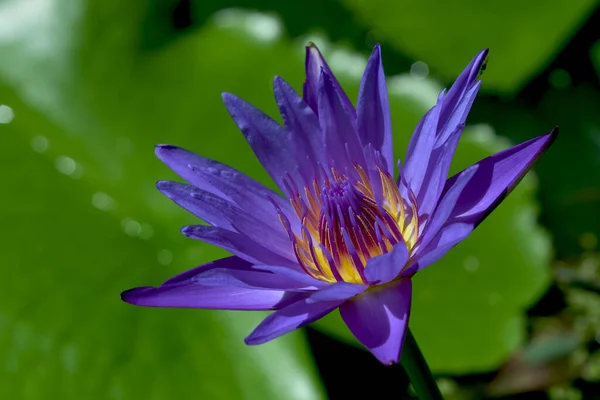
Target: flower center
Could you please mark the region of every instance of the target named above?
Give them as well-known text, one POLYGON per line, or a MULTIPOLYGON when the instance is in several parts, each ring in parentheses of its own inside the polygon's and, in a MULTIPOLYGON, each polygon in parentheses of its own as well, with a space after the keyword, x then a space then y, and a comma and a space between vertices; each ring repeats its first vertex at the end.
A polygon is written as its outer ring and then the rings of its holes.
POLYGON ((300 222, 300 232, 294 232, 288 220, 280 213, 282 223, 289 233, 298 261, 307 273, 315 278, 331 283, 341 281, 356 283, 367 283, 363 272, 369 259, 388 252, 397 243, 403 241, 410 252, 416 243, 418 235, 418 221, 414 196, 410 195, 407 199, 402 196, 392 176, 379 168, 378 197, 364 170, 359 166, 355 166, 356 173, 354 177, 339 174, 335 170, 319 185, 315 179, 312 186, 306 186, 301 194, 290 181, 289 187, 291 194, 290 201, 300 222))

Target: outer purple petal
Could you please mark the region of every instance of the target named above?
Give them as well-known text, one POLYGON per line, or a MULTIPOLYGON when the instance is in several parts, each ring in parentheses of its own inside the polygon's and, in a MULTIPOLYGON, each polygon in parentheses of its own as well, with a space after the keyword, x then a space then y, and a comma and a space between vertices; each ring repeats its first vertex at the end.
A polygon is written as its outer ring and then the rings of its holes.
POLYGON ((406 163, 404 170, 406 178, 412 190, 415 194, 419 205, 419 214, 422 220, 426 220, 435 207, 443 189, 453 155, 463 129, 468 113, 480 87, 480 81, 476 80, 487 55, 487 49, 477 55, 458 78, 448 93, 442 92, 438 98, 437 104, 427 114, 419 124, 411 140, 407 154, 406 163))
POLYGON ((333 161, 333 165, 338 171, 350 173, 354 172, 354 162, 358 163, 366 168, 362 145, 356 131, 355 121, 347 111, 338 93, 335 88, 333 78, 324 71, 322 71, 319 83, 319 122, 324 135, 327 154, 333 161))
POLYGON ((388 172, 393 173, 394 169, 394 162, 392 142, 392 131, 387 89, 381 56, 381 50, 379 45, 376 45, 367 63, 360 86, 357 105, 357 125, 358 131, 363 147, 370 143, 375 150, 379 151, 385 159, 388 172))
MULTIPOLYGON (((307 295, 286 292, 286 290, 254 288, 250 285, 234 286, 223 286, 205 285, 201 283, 202 275, 216 269, 226 269, 234 275, 246 271, 250 268, 251 264, 236 257, 228 257, 193 269, 170 279, 158 287, 142 287, 129 290, 121 294, 122 300, 128 303, 141 306, 161 307, 217 309, 242 310, 266 310, 277 309, 305 297, 307 295)), ((259 282, 264 280, 267 284, 273 281, 273 277, 264 272, 256 272, 257 276, 255 280, 259 282)))
POLYGON ((305 184, 310 184, 314 178, 319 176, 321 173, 319 165, 327 165, 327 158, 325 152, 324 139, 319 125, 319 121, 315 113, 299 95, 294 90, 291 86, 280 77, 276 77, 274 81, 274 91, 278 106, 283 119, 284 125, 293 154, 297 161, 300 168, 300 175, 305 178, 305 184))
POLYGON ((443 109, 440 117, 444 120, 448 120, 450 116, 456 109, 456 105, 460 103, 461 99, 472 86, 482 71, 482 67, 485 65, 487 56, 489 51, 488 49, 482 49, 474 58, 456 80, 454 84, 448 92, 445 100, 443 109))
MULTIPOLYGON (((192 166, 206 166, 208 171, 210 167, 214 173, 220 174, 220 171, 231 171, 243 175, 237 171, 227 166, 178 147, 170 145, 156 145, 155 152, 157 157, 176 173, 191 184, 201 189, 227 199, 222 191, 217 188, 201 174, 193 171, 192 166)), ((265 186, 244 176, 247 180, 245 186, 252 186, 256 188, 265 186)))
MULTIPOLYGON (((554 128, 550 133, 532 139, 484 159, 478 163, 479 167, 477 172, 473 179, 468 183, 452 213, 454 218, 478 224, 509 194, 531 168, 533 164, 549 147, 554 141, 558 134, 558 128, 554 128)), ((461 172, 448 180, 445 187, 444 192, 448 192, 452 186, 457 185, 459 180, 463 179, 461 172)))
POLYGON ((358 284, 343 282, 337 282, 326 287, 316 292, 307 299, 307 303, 326 302, 345 300, 355 296, 363 292, 370 287, 367 285, 358 284))
POLYGON ((317 320, 329 313, 341 305, 345 300, 336 301, 309 303, 304 299, 289 305, 271 314, 264 320, 255 329, 245 340, 246 344, 251 345, 255 345, 262 344, 317 320))
POLYGON ((160 191, 176 203, 211 225, 242 234, 255 241, 263 242, 268 240, 270 249, 291 260, 295 258, 287 233, 280 224, 268 223, 258 215, 250 212, 245 212, 232 202, 220 198, 215 195, 192 186, 170 181, 160 181, 156 184, 160 191))
POLYGON ((287 248, 279 249, 272 247, 267 248, 258 242, 242 234, 221 228, 204 225, 195 225, 182 228, 181 232, 188 237, 214 245, 228 251, 237 256, 245 260, 254 264, 274 264, 282 266, 282 268, 299 268, 295 257, 289 253, 287 248))
POLYGON ((395 245, 390 252, 370 259, 367 263, 365 271, 365 276, 370 284, 381 284, 388 283, 399 275, 408 260, 408 250, 406 244, 401 242, 395 245))
POLYGON ((303 270, 298 266, 295 268, 291 268, 286 266, 278 265, 264 265, 258 264, 253 267, 257 269, 271 272, 278 275, 282 275, 290 278, 305 285, 309 286, 313 286, 320 289, 326 287, 331 284, 312 277, 303 270))
POLYGON ((341 316, 351 331, 362 344, 382 363, 388 365, 398 363, 407 330, 411 306, 412 284, 410 279, 403 279, 382 287, 376 287, 349 301, 340 307, 341 316))
POLYGON ((230 230, 235 230, 232 223, 232 219, 239 214, 243 214, 242 210, 233 203, 208 192, 203 191, 196 187, 177 182, 169 181, 158 181, 156 185, 159 191, 178 205, 211 225, 230 230))
POLYGON ((281 225, 273 202, 277 205, 293 224, 297 219, 289 201, 279 194, 235 169, 216 161, 201 156, 175 146, 167 145, 157 145, 156 150, 157 157, 166 164, 176 173, 198 188, 234 203, 241 209, 252 214, 276 228, 281 225))
POLYGON ((317 288, 311 285, 307 285, 291 278, 285 275, 280 275, 252 267, 247 270, 235 270, 228 268, 214 268, 192 278, 192 282, 209 287, 231 287, 255 289, 270 289, 300 292, 314 292, 317 288))
POLYGON ((316 115, 319 113, 318 105, 319 91, 319 82, 322 69, 331 77, 334 89, 342 101, 342 106, 350 116, 354 119, 356 118, 356 113, 352 103, 347 96, 323 57, 314 43, 310 43, 306 48, 306 58, 305 62, 306 76, 306 80, 304 84, 304 99, 308 105, 312 108, 316 115))
POLYGON ((458 203, 460 196, 467 190, 466 188, 469 181, 473 179, 480 165, 475 164, 461 172, 462 176, 456 183, 450 187, 442 197, 431 217, 429 223, 425 226, 425 230, 421 234, 416 246, 420 248, 426 247, 429 243, 437 234, 443 226, 447 223, 458 203))
POLYGON ((286 136, 282 127, 267 115, 253 106, 241 99, 229 93, 222 93, 223 101, 231 116, 245 137, 258 159, 274 181, 282 191, 286 190, 283 182, 283 178, 287 172, 293 176, 297 175, 297 168, 286 136))
POLYGON ((413 273, 426 267, 440 258, 455 245, 466 238, 476 226, 486 218, 512 190, 528 171, 533 164, 552 143, 558 134, 558 129, 556 128, 550 133, 530 140, 484 159, 473 166, 449 179, 446 184, 442 197, 442 201, 456 193, 455 189, 462 186, 457 200, 449 211, 444 212, 449 216, 442 224, 438 223, 434 224, 440 227, 437 232, 433 231, 434 226, 429 226, 435 234, 427 232, 426 235, 433 237, 423 248, 419 248, 415 260, 416 264, 407 269, 407 273, 413 273), (477 168, 474 174, 469 173, 475 165, 477 168))

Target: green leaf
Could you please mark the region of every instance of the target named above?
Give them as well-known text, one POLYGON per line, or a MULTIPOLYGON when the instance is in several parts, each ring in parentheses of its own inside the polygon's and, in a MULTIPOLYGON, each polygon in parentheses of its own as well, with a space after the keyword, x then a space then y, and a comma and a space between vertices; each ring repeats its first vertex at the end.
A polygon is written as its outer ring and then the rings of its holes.
POLYGON ((343 3, 355 13, 356 17, 372 28, 375 34, 394 44, 396 48, 414 59, 426 62, 434 73, 447 81, 452 80, 467 64, 477 52, 484 48, 490 48, 490 65, 485 75, 487 89, 507 93, 515 93, 558 52, 597 3, 593 0, 552 0, 543 4, 513 0, 498 2, 489 2, 477 0, 465 0, 440 2, 422 1, 344 0, 343 3))
MULTIPOLYGON (((266 314, 139 308, 122 303, 118 293, 133 286, 158 284, 168 277, 222 255, 226 253, 179 235, 179 226, 196 221, 156 192, 153 181, 175 177, 153 155, 154 143, 171 142, 231 163, 257 177, 265 176, 220 102, 220 92, 229 89, 257 103, 272 103, 270 81, 276 72, 301 79, 302 70, 301 49, 294 53, 287 42, 275 38, 259 41, 247 31, 244 36, 213 24, 184 38, 166 38, 163 49, 147 51, 139 45, 147 2, 91 1, 41 1, 37 9, 18 1, 4 1, 0 10, 0 50, 4 56, 0 68, 0 102, 9 106, 15 117, 8 125, 0 125, 5 142, 0 151, 6 178, 2 207, 4 258, 8 278, 0 295, 0 356, 4 361, 0 378, 0 398, 125 399, 203 398, 278 399, 283 397, 296 399, 321 398, 323 394, 302 333, 295 333, 260 347, 247 347, 242 340, 266 314)), ((0 120, 7 123, 7 107, 3 107, 0 120)))
POLYGON ((600 232, 600 192, 598 177, 600 173, 600 118, 598 111, 600 104, 600 96, 596 90, 589 87, 582 86, 564 90, 554 90, 548 93, 538 107, 540 119, 559 126, 561 134, 553 147, 539 163, 538 172, 542 190, 541 197, 544 202, 544 221, 553 233, 557 250, 562 257, 571 257, 584 251, 592 251, 598 248, 598 240, 600 232))
MULTIPOLYGON (((540 296, 549 283, 549 265, 551 257, 551 249, 549 237, 537 224, 538 211, 534 196, 536 187, 534 177, 526 177, 514 191, 476 230, 471 236, 436 263, 414 277, 413 302, 411 317, 411 328, 431 368, 437 373, 450 373, 457 374, 488 371, 494 369, 507 359, 524 341, 525 310, 540 296)), ((407 77, 394 77, 389 80, 391 96, 396 155, 403 156, 416 121, 426 110, 425 104, 433 105, 439 88, 428 81, 407 77)), ((469 127, 463 135, 453 162, 451 175, 489 155, 508 147, 508 143, 498 138, 488 125, 469 127)), ((316 327, 351 343, 357 344, 337 313, 316 323, 316 327)))

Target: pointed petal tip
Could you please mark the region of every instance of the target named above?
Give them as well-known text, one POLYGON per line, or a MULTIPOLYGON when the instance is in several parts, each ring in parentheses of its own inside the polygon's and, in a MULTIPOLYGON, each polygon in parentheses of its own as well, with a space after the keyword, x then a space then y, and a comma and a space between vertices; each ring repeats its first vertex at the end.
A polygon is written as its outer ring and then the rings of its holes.
POLYGON ((485 48, 479 52, 475 57, 473 63, 474 70, 476 71, 475 78, 476 79, 481 78, 481 76, 487 68, 487 64, 489 49, 485 48))
POLYGON ((309 61, 313 59, 314 58, 316 59, 318 64, 322 65, 324 63, 324 59, 321 52, 318 47, 314 42, 308 42, 307 46, 305 47, 306 51, 306 62, 308 66, 309 61))
POLYGON ((163 151, 175 150, 179 149, 179 147, 174 145, 166 144, 156 144, 155 146, 155 150, 156 152, 163 151))
POLYGON ((249 346, 259 345, 265 343, 266 341, 265 339, 261 340, 261 338, 256 338, 252 333, 245 338, 244 339, 245 344, 249 346))
POLYGON ((126 303, 134 305, 140 305, 139 299, 139 295, 144 293, 154 288, 148 286, 146 287, 139 287, 130 289, 123 291, 120 295, 121 300, 126 303))
POLYGON ((223 92, 221 95, 223 103, 224 103, 225 107, 236 123, 238 122, 235 120, 236 110, 239 112, 239 107, 240 103, 246 103, 242 99, 231 93, 227 92, 223 92))
POLYGON ((232 93, 226 92, 222 92, 221 96, 222 98, 222 100, 227 108, 229 108, 232 104, 233 103, 241 99, 232 93))
MULTIPOLYGON (((269 331, 264 332, 263 330, 258 329, 265 321, 263 320, 249 335, 244 338, 245 345, 251 346, 260 345, 266 343, 279 337, 288 332, 285 331, 274 334, 269 331)), ((270 314, 267 318, 271 317, 274 314, 270 314)), ((299 328, 294 328, 293 330, 297 329, 299 328)))
POLYGON ((160 180, 156 182, 156 187, 159 191, 164 192, 164 190, 168 190, 171 186, 171 181, 164 180, 160 180))
POLYGON ((378 67, 381 65, 381 46, 378 44, 376 44, 373 49, 370 56, 365 69, 368 69, 370 64, 374 62, 375 62, 378 67))
POLYGON ((172 145, 166 144, 158 144, 156 145, 155 146, 155 154, 159 160, 160 160, 168 165, 170 165, 168 163, 172 154, 177 151, 181 151, 182 149, 180 147, 172 145))
MULTIPOLYGON (((189 225, 185 226, 180 229, 180 233, 187 237, 194 239, 197 239, 198 231, 196 228, 200 226, 204 226, 208 228, 212 226, 210 225, 189 225)), ((202 229, 204 228, 199 228, 202 229)))
POLYGON ((121 291, 120 297, 122 301, 127 302, 127 300, 130 296, 130 292, 134 289, 129 289, 122 292, 121 291))
POLYGON ((273 79, 273 87, 275 91, 283 90, 282 89, 282 88, 291 86, 280 76, 275 76, 273 79))
POLYGON ((559 127, 555 126, 550 132, 542 136, 548 138, 545 144, 544 144, 541 152, 544 152, 548 150, 548 149, 554 142, 557 138, 559 134, 559 127))
POLYGON ((537 142, 544 142, 540 148, 538 157, 543 153, 548 150, 548 149, 554 142, 557 138, 559 134, 559 126, 554 126, 551 131, 547 133, 530 140, 537 142))

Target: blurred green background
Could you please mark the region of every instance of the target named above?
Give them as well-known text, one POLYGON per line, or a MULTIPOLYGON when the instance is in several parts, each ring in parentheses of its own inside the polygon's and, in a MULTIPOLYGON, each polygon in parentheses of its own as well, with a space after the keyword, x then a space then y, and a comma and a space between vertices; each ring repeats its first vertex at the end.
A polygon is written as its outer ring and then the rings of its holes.
MULTIPOLYGON (((375 43, 381 43, 389 88, 397 157, 402 157, 416 122, 480 49, 490 47, 488 69, 453 166, 454 172, 500 149, 560 127, 561 136, 528 177, 476 232, 439 262, 416 277, 411 325, 447 399, 515 398, 600 399, 600 289, 598 236, 600 232, 600 38, 597 0, 502 1, 310 0, 299 2, 252 0, 0 0, 0 157, 4 185, 0 211, 3 253, 0 298, 0 399, 336 399, 364 393, 377 397, 378 380, 389 379, 389 370, 369 360, 354 365, 356 377, 331 374, 361 352, 336 314, 314 325, 309 343, 303 330, 258 347, 246 347, 242 340, 266 314, 135 308, 120 302, 119 293, 129 287, 158 284, 173 275, 226 253, 179 235, 179 227, 196 221, 155 191, 155 180, 177 178, 152 155, 155 143, 175 144, 229 164, 272 186, 221 103, 220 92, 233 92, 279 119, 272 94, 272 78, 279 74, 300 90, 303 79, 304 46, 309 39, 318 44, 351 97, 355 98, 366 59, 375 43)), ((408 398, 400 384, 394 398, 408 398)))

